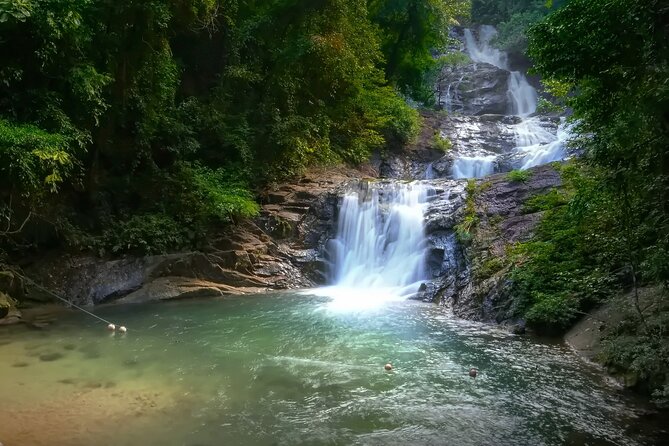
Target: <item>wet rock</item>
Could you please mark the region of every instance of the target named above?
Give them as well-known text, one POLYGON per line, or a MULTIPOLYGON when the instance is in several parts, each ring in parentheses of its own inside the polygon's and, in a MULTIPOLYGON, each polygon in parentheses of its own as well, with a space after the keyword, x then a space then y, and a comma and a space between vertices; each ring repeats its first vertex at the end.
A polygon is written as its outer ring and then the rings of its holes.
POLYGON ((16 303, 14 299, 4 292, 0 291, 0 324, 8 324, 12 322, 10 319, 16 319, 20 318, 20 314, 16 308, 16 303))
POLYGON ((521 335, 526 333, 526 325, 524 321, 514 324, 512 324, 509 328, 510 332, 517 335, 521 335))
POLYGON ((139 364, 139 360, 136 358, 129 358, 125 360, 124 360, 122 364, 126 367, 134 367, 138 365, 139 364))
POLYGON ((0 271, 0 293, 5 293, 9 296, 16 300, 22 300, 25 295, 25 285, 22 278, 18 276, 14 273, 10 271, 0 271))
POLYGON ((507 276, 508 269, 505 257, 510 245, 530 239, 541 217, 541 213, 528 213, 524 204, 531 197, 545 193, 561 185, 560 173, 551 165, 544 165, 529 170, 530 175, 526 182, 514 182, 509 180, 505 174, 495 175, 477 182, 475 204, 477 223, 472 235, 472 239, 465 249, 466 267, 459 270, 464 274, 456 281, 456 290, 449 304, 452 308, 455 315, 460 317, 498 323, 505 323, 518 326, 517 330, 521 331, 525 323, 518 321, 511 289, 511 283, 507 276))
POLYGON ((50 362, 58 360, 64 357, 65 356, 61 353, 57 352, 52 352, 48 353, 43 353, 39 355, 39 359, 42 361, 46 362, 50 362))
POLYGON ((507 94, 509 78, 509 72, 486 63, 470 63, 463 66, 446 69, 442 76, 442 80, 438 84, 438 104, 447 111, 468 115, 475 115, 494 114, 503 115, 507 113, 511 106, 507 94))
MULTIPOLYGON (((182 298, 206 298, 276 289, 309 287, 322 282, 324 261, 321 248, 332 234, 336 215, 338 188, 360 173, 343 169, 342 173, 331 171, 312 174, 296 182, 283 185, 266 193, 260 215, 257 219, 240 222, 237 226, 227 228, 202 251, 157 256, 133 257, 110 261, 89 256, 48 256, 31 266, 30 276, 62 296, 67 296, 78 305, 96 305, 108 301, 137 302, 182 298)), ((38 290, 31 289, 31 297, 37 300, 43 297, 38 290)))

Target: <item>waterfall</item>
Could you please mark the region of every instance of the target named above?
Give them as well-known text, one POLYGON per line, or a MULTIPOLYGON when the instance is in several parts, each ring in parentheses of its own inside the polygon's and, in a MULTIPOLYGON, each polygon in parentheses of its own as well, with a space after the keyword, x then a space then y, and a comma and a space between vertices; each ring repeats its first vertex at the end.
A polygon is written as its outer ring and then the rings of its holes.
POLYGON ((424 180, 431 180, 435 178, 434 168, 433 167, 433 163, 429 163, 426 168, 424 175, 424 180))
POLYGON ((528 168, 564 159, 567 155, 566 147, 570 134, 571 125, 567 125, 565 118, 561 118, 561 122, 557 131, 557 138, 551 141, 541 141, 519 147, 515 150, 522 154, 522 164, 521 169, 528 169, 528 168))
POLYGON ((462 101, 458 97, 458 88, 462 82, 464 78, 464 73, 457 81, 448 84, 446 92, 443 106, 446 111, 451 112, 455 111, 455 105, 462 101))
POLYGON ((528 82, 526 77, 521 73, 517 71, 511 71, 509 78, 509 85, 507 95, 509 97, 511 106, 511 114, 522 117, 526 117, 536 112, 538 99, 537 92, 528 82))
POLYGON ((490 43, 497 34, 495 28, 489 25, 482 25, 479 29, 479 39, 477 40, 470 29, 465 29, 464 33, 466 49, 468 54, 473 61, 479 63, 487 63, 495 66, 501 69, 508 70, 507 54, 504 52, 492 47, 490 43))
MULTIPOLYGON (((465 29, 464 34, 466 52, 475 63, 487 63, 509 72, 507 95, 509 106, 509 113, 521 118, 521 122, 513 126, 515 137, 515 147, 513 151, 518 154, 516 168, 525 169, 549 162, 564 159, 566 155, 566 142, 569 137, 569 127, 562 121, 556 134, 546 130, 545 125, 539 117, 532 116, 536 113, 538 102, 538 95, 536 89, 530 85, 525 75, 518 71, 510 71, 507 54, 491 46, 491 42, 498 32, 491 26, 486 25, 479 27, 478 40, 470 29, 465 29)), ((493 173, 497 156, 493 154, 487 155, 478 154, 474 156, 461 156, 454 161, 452 168, 452 177, 457 178, 465 178, 480 177, 493 173)))
POLYGON ((454 179, 477 178, 492 174, 494 172, 496 156, 492 155, 488 156, 474 156, 470 157, 464 156, 455 159, 452 168, 452 175, 454 179))
POLYGON ((424 212, 432 189, 426 184, 416 182, 412 183, 367 183, 358 190, 351 191, 344 196, 340 205, 336 238, 329 241, 328 252, 331 262, 330 282, 332 286, 320 290, 320 294, 332 297, 340 304, 356 307, 390 299, 405 298, 417 292, 421 280, 427 279, 425 267, 427 243, 424 231, 424 212))

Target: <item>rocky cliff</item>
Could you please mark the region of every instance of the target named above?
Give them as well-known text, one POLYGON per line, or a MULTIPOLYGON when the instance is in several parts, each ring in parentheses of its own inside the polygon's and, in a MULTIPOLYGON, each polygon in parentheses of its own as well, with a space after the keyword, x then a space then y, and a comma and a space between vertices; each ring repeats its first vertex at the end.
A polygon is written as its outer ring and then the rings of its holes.
POLYGON ((423 300, 441 303, 451 308, 456 315, 463 318, 522 326, 514 307, 514 301, 510 290, 508 253, 515 243, 526 241, 532 237, 534 229, 541 218, 541 212, 534 212, 524 205, 529 199, 561 186, 560 174, 552 164, 529 169, 526 181, 518 181, 506 174, 498 174, 450 187, 430 204, 426 216, 426 231, 431 247, 429 262, 432 279, 426 282, 417 297, 423 300))

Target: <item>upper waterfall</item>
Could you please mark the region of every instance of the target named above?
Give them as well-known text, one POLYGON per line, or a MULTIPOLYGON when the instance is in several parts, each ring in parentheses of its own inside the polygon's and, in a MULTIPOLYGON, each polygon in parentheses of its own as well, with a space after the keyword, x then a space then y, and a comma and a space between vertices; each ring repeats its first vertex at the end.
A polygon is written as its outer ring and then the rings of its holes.
POLYGON ((502 105, 501 110, 482 112, 488 114, 486 118, 471 118, 464 130, 453 132, 458 136, 465 133, 482 135, 483 141, 468 137, 474 144, 460 144, 452 159, 450 173, 453 178, 463 178, 482 177, 501 170, 525 169, 548 162, 563 159, 566 155, 566 142, 569 136, 568 128, 563 119, 556 131, 555 121, 537 114, 539 94, 522 72, 512 70, 506 53, 496 48, 492 44, 497 33, 493 26, 483 25, 478 30, 464 29, 462 38, 465 50, 473 63, 469 65, 469 72, 492 73, 492 78, 482 77, 483 81, 476 84, 467 83, 467 72, 456 72, 445 89, 445 106, 450 110, 456 103, 463 107, 465 98, 475 105, 480 99, 474 94, 478 91, 472 87, 479 85, 479 91, 490 91, 499 79, 506 80, 506 98, 503 91, 498 94, 496 103, 502 105), (499 148, 494 148, 485 144, 493 133, 484 133, 485 123, 497 119, 500 123, 502 114, 514 119, 498 125, 506 132, 512 144, 499 148), (501 118, 491 118, 492 114, 501 118))
POLYGON ((506 53, 491 46, 491 42, 497 34, 496 29, 489 25, 482 25, 479 29, 479 40, 475 38, 472 31, 468 28, 464 30, 465 43, 467 52, 472 61, 479 63, 487 63, 508 71, 508 57, 506 53))

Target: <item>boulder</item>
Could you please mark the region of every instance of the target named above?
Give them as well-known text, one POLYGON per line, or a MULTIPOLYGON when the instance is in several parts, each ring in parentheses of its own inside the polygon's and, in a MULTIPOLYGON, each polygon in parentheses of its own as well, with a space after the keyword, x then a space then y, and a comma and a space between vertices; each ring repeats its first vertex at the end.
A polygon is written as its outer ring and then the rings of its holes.
POLYGON ((441 107, 450 112, 466 115, 479 115, 490 114, 505 115, 510 108, 509 100, 507 95, 509 79, 509 72, 489 64, 483 63, 470 63, 463 66, 452 68, 446 68, 437 86, 438 92, 437 99, 441 107))

